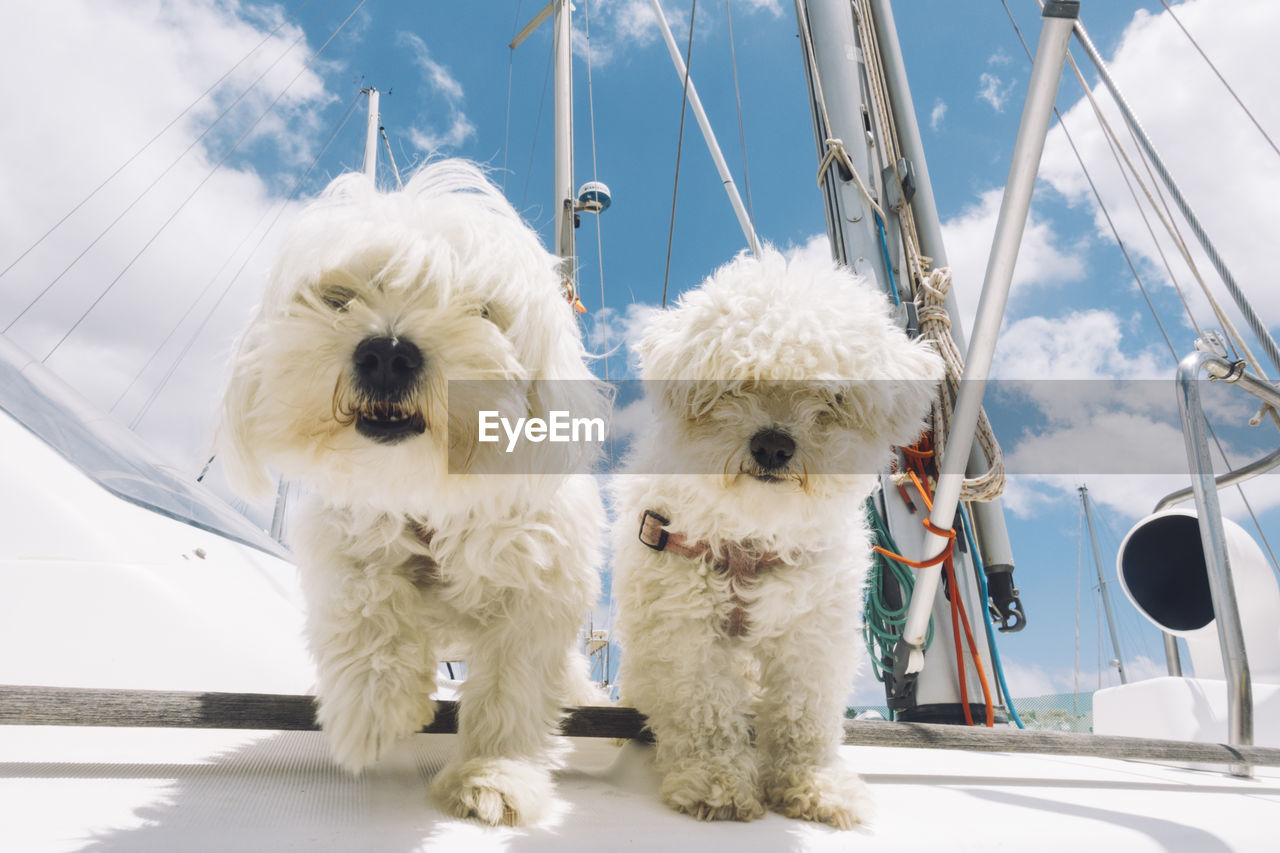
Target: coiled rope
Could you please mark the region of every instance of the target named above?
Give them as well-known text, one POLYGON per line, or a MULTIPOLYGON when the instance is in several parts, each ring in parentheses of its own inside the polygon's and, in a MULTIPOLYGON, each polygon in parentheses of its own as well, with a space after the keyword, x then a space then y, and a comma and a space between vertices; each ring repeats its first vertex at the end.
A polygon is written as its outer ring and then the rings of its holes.
MULTIPOLYGON (((873 673, 878 682, 884 682, 886 673, 892 670, 893 652, 902 633, 914 585, 914 574, 906 564, 894 555, 900 554, 899 548, 875 504, 873 496, 866 501, 866 516, 873 546, 873 560, 864 592, 864 640, 872 661, 873 673), (882 579, 887 575, 892 578, 900 591, 901 606, 895 607, 886 599, 882 579)), ((924 645, 925 650, 930 646, 933 636, 933 620, 930 619, 924 645)))
MULTIPOLYGON (((917 290, 916 299, 921 337, 932 341, 945 364, 945 376, 932 407, 931 424, 936 456, 941 459, 945 450, 945 440, 950 433, 953 410, 964 369, 964 360, 950 333, 951 321, 943 303, 951 284, 950 268, 933 269, 917 290)), ((1001 451, 984 408, 979 411, 976 438, 983 452, 987 468, 982 474, 964 480, 960 495, 960 501, 990 501, 998 498, 1004 491, 1006 475, 1001 451)), ((895 481, 900 482, 904 475, 896 475, 895 481)))

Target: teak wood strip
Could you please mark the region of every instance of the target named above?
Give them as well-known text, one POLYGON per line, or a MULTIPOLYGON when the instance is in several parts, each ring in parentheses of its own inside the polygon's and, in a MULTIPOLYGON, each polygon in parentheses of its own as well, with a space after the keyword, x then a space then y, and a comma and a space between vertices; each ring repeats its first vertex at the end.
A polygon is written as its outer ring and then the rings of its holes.
MULTIPOLYGON (((0 686, 0 724, 23 725, 317 730, 314 696, 296 695, 217 693, 10 686, 0 686)), ((999 728, 992 729, 932 724, 845 720, 845 743, 852 745, 1064 755, 1202 763, 1280 766, 1280 749, 1261 747, 999 728)), ((563 734, 574 737, 648 738, 643 715, 628 707, 581 707, 569 709, 562 725, 563 734)), ((436 719, 423 733, 454 733, 457 729, 457 703, 440 700, 436 719)))

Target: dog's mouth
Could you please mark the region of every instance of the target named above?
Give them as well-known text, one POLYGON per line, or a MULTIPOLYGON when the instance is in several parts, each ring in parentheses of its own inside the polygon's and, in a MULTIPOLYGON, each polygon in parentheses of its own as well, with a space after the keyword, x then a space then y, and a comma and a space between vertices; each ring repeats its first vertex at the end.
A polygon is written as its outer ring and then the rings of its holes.
POLYGON ((770 483, 782 483, 787 482, 792 478, 789 476, 780 476, 776 474, 759 471, 747 471, 748 475, 759 482, 770 483))
POLYGON ((356 412, 355 423, 356 430, 362 435, 380 443, 394 444, 417 435, 423 434, 426 430, 426 422, 421 412, 394 402, 369 402, 356 412))

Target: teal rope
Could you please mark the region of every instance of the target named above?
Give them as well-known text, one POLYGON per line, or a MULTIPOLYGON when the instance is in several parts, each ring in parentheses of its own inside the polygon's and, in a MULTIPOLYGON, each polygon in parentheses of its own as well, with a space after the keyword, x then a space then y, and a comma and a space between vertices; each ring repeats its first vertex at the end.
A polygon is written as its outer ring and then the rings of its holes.
MULTIPOLYGON (((890 659, 903 630, 914 584, 914 574, 910 567, 872 550, 873 561, 864 592, 864 638, 873 666, 873 672, 878 682, 885 682, 885 669, 882 660, 890 659), (903 605, 899 608, 893 608, 883 599, 881 580, 886 571, 892 576, 900 588, 903 605)), ((866 515, 872 543, 896 554, 901 552, 876 507, 873 498, 867 498, 866 515)), ((924 644, 927 650, 933 635, 933 624, 931 619, 924 644)))
POLYGON ((968 513, 961 507, 960 514, 964 533, 973 557, 975 574, 977 578, 981 597, 983 621, 994 671, 1004 698, 1006 710, 1019 729, 1026 728, 1015 708, 1007 685, 1000 655, 993 630, 985 572, 974 538, 968 513))

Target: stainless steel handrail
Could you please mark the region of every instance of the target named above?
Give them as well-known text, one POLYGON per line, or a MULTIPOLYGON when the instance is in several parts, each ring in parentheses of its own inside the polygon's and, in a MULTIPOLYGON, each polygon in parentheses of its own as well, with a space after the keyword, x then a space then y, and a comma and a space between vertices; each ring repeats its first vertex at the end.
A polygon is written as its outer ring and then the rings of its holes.
MULTIPOLYGON (((1178 401, 1210 590, 1228 687, 1228 742, 1235 745, 1251 745, 1253 740, 1253 709, 1251 679, 1236 595, 1232 579, 1215 479, 1208 444, 1199 387, 1199 376, 1202 369, 1213 378, 1234 383, 1273 405, 1280 402, 1280 393, 1271 385, 1245 373, 1241 365, 1208 352, 1194 352, 1180 362, 1177 375, 1178 401)), ((1251 776, 1253 771, 1248 764, 1231 764, 1232 775, 1251 776)))
MULTIPOLYGON (((1276 450, 1248 464, 1217 477, 1215 481, 1216 488, 1220 490, 1245 481, 1268 471, 1280 465, 1280 446, 1276 450)), ((1161 499, 1155 506, 1153 512, 1158 512, 1192 497, 1194 492, 1191 486, 1170 493, 1161 499)))

